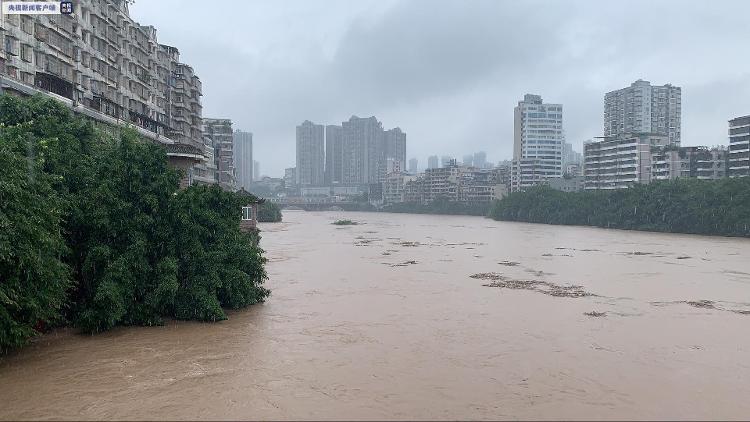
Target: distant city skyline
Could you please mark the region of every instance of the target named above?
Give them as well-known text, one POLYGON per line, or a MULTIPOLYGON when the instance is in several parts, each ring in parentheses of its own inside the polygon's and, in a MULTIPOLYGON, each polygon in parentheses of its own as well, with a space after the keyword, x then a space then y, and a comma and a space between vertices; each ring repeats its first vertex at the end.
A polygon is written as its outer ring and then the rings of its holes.
POLYGON ((203 83, 203 115, 231 118, 236 127, 254 132, 254 157, 263 162, 264 174, 281 177, 285 168, 294 166, 295 127, 300 121, 335 122, 344 114, 376 115, 384 121, 395 122, 409 135, 408 157, 418 157, 423 162, 428 155, 449 155, 460 158, 469 151, 486 151, 489 162, 512 158, 513 121, 508 111, 525 92, 536 92, 551 102, 563 104, 566 110, 566 140, 581 152, 583 141, 602 134, 603 94, 625 87, 639 79, 680 86, 683 96, 681 145, 726 144, 727 120, 750 113, 746 100, 750 94, 748 59, 740 54, 748 35, 744 19, 750 12, 750 1, 728 1, 717 4, 705 2, 664 1, 600 2, 581 0, 543 3, 471 0, 436 0, 427 7, 421 1, 363 0, 355 2, 340 0, 270 2, 266 3, 224 2, 227 7, 241 5, 243 13, 225 14, 226 7, 205 8, 198 0, 161 0, 157 2, 136 1, 130 12, 142 25, 155 25, 161 43, 179 46, 182 60, 192 65, 203 83), (692 22, 665 27, 664 16, 672 22, 692 22), (472 31, 455 22, 471 22, 472 31), (643 14, 633 14, 633 10, 649 10, 643 14), (202 24, 199 32, 190 22, 202 24))

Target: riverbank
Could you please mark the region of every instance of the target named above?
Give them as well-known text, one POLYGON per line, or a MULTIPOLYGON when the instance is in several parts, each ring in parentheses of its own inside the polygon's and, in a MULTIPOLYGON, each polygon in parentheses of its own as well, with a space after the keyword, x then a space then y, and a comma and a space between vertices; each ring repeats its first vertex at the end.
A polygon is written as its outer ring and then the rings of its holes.
POLYGON ((542 186, 511 194, 502 200, 494 203, 489 215, 496 220, 565 225, 591 226, 629 230, 741 237, 750 237, 750 178, 713 180, 681 179, 669 181, 659 181, 644 185, 635 185, 627 189, 574 192, 561 192, 542 186))
POLYGON ((467 203, 443 200, 437 200, 426 204, 418 203, 398 203, 390 204, 378 210, 382 212, 402 213, 417 214, 454 215, 462 215, 487 216, 491 208, 492 203, 467 203))
POLYGON ((750 317, 740 312, 750 310, 750 273, 745 266, 750 243, 743 239, 503 222, 477 217, 370 213, 285 211, 283 223, 260 224, 273 300, 229 314, 230 319, 213 324, 171 321, 164 326, 119 328, 96 336, 61 334, 46 337, 0 362, 0 380, 13 388, 0 389, 0 419, 39 419, 54 416, 69 419, 726 419, 740 419, 750 414, 747 355, 750 351, 750 339, 743 335, 750 317), (358 221, 359 225, 339 226, 330 224, 339 219, 358 221))

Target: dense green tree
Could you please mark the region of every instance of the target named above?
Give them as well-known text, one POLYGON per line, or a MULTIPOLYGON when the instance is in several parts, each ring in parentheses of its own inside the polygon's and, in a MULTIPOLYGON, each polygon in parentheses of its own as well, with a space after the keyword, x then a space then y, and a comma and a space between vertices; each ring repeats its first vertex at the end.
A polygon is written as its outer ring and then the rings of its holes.
POLYGON ((493 205, 490 216, 496 220, 519 221, 554 224, 588 225, 609 228, 732 236, 750 236, 750 178, 711 180, 683 179, 668 181, 659 181, 648 184, 635 185, 627 189, 574 192, 566 193, 543 186, 536 187, 523 192, 513 193, 493 205))
POLYGON ((258 212, 258 221, 263 222, 278 222, 282 221, 282 216, 281 209, 278 204, 268 201, 266 201, 259 205, 258 212))
POLYGON ((94 151, 88 182, 75 195, 70 195, 74 211, 66 225, 69 233, 75 233, 75 240, 70 246, 76 258, 71 261, 79 282, 73 300, 74 321, 84 329, 92 331, 105 330, 119 324, 157 324, 172 304, 176 290, 175 265, 170 246, 172 228, 169 223, 170 203, 179 183, 179 174, 168 167, 164 150, 156 145, 137 141, 131 133, 127 132, 116 141, 104 142, 94 151))
POLYGON ((0 349, 15 348, 49 322, 71 322, 86 331, 95 332, 109 329, 116 325, 158 325, 164 316, 205 320, 225 319, 223 308, 238 308, 263 301, 270 294, 262 285, 266 277, 257 233, 244 234, 238 230, 242 204, 248 199, 216 188, 192 187, 178 192, 179 173, 167 166, 166 152, 160 146, 140 140, 134 132, 125 129, 117 137, 98 132, 87 119, 76 116, 58 102, 41 96, 22 99, 0 95, 0 227, 0 349))
POLYGON ((69 268, 61 261, 66 249, 60 227, 61 213, 61 201, 51 186, 53 178, 41 171, 43 162, 39 149, 44 149, 45 141, 36 143, 28 133, 29 125, 25 123, 3 122, 0 126, 0 202, 0 352, 21 345, 46 324, 57 320, 65 301, 65 292, 70 286, 69 268))
POLYGON ((235 309, 263 301, 270 292, 261 286, 266 277, 262 252, 251 234, 242 233, 239 229, 239 211, 248 198, 222 191, 219 187, 193 186, 178 193, 173 202, 174 212, 173 216, 174 236, 179 283, 174 312, 176 317, 185 319, 216 320, 226 319, 222 307, 235 309))

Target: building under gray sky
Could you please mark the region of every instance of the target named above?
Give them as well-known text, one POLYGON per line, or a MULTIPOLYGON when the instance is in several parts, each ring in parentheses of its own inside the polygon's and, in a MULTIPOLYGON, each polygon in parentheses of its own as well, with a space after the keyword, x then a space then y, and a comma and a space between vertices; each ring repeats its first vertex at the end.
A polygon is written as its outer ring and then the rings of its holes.
POLYGON ((324 183, 324 164, 325 160, 324 147, 324 129, 323 125, 315 124, 306 119, 301 125, 297 126, 296 131, 296 173, 297 185, 302 187, 307 186, 322 186, 324 183))
POLYGON ((425 157, 435 151, 460 157, 467 151, 486 151, 490 162, 512 157, 513 119, 510 110, 525 92, 537 92, 566 105, 566 136, 580 152, 582 141, 602 134, 603 95, 640 79, 671 83, 683 89, 681 145, 726 144, 727 120, 750 113, 746 98, 750 98, 750 58, 742 53, 750 36, 745 17, 750 16, 750 2, 742 0, 708 1, 661 0, 606 1, 584 0, 548 1, 448 0, 294 0, 280 1, 213 0, 209 8, 205 0, 137 0, 129 9, 139 23, 158 27, 159 42, 180 47, 181 60, 192 65, 202 82, 204 115, 230 117, 237 127, 252 128, 255 136, 255 155, 263 158, 264 173, 279 177, 294 164, 295 126, 305 119, 331 123, 353 113, 398 123, 409 135, 409 156, 425 157), (665 27, 665 15, 672 24, 665 27))
POLYGON ((679 146, 681 135, 681 88, 668 84, 660 86, 650 84, 650 82, 639 79, 628 87, 606 93, 604 97, 604 136, 616 136, 631 133, 651 133, 668 136, 670 143, 679 146))
POLYGON ((538 184, 550 178, 563 177, 562 159, 564 139, 563 124, 563 104, 552 104, 544 103, 540 95, 526 94, 514 109, 515 120, 514 139, 514 154, 511 175, 511 190, 517 190, 538 184))
POLYGON ((418 171, 418 159, 416 158, 410 158, 408 164, 408 172, 411 173, 417 173, 418 171))
POLYGON ((248 191, 253 180, 253 137, 252 133, 243 131, 236 129, 233 135, 234 143, 233 149, 234 153, 234 164, 236 173, 237 189, 243 188, 248 191))
POLYGON ((344 158, 343 151, 344 146, 343 141, 343 130, 342 126, 332 125, 326 125, 326 146, 325 157, 326 161, 325 174, 325 183, 329 185, 342 183, 343 177, 343 160, 344 158))

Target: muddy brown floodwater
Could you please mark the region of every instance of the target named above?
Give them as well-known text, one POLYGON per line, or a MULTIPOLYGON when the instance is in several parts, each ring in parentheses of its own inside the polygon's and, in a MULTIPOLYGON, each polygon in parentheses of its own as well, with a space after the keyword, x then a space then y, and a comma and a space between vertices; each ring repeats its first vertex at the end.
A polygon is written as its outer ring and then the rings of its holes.
POLYGON ((749 240, 497 222, 478 217, 287 211, 281 224, 262 224, 272 295, 266 304, 230 314, 230 320, 213 324, 174 322, 155 328, 123 328, 93 337, 63 331, 50 334, 0 361, 0 419, 496 419, 500 418, 587 419, 721 419, 750 417, 750 250, 749 240), (338 218, 357 220, 357 226, 331 225, 338 218))

